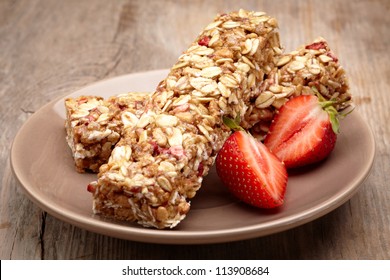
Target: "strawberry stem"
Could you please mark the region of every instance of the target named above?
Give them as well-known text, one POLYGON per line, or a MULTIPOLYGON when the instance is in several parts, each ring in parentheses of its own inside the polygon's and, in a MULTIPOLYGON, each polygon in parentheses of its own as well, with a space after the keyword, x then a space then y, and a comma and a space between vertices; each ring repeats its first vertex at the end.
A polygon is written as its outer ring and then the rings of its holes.
POLYGON ((312 90, 315 94, 318 97, 320 106, 328 113, 330 120, 333 132, 337 134, 339 133, 339 125, 340 127, 339 120, 339 114, 334 105, 340 104, 344 102, 343 100, 339 101, 333 99, 327 100, 323 97, 317 89, 316 87, 312 87, 312 90))
POLYGON ((328 100, 326 101, 320 101, 320 104, 323 109, 325 109, 329 107, 333 107, 333 105, 340 103, 334 100, 328 100))
POLYGON ((332 106, 325 108, 325 111, 328 113, 330 120, 333 132, 337 134, 339 133, 339 128, 340 124, 339 123, 339 119, 338 117, 339 115, 336 109, 332 106))
POLYGON ((239 115, 234 119, 232 119, 226 116, 223 116, 223 123, 229 128, 235 131, 240 131, 238 130, 244 131, 244 129, 239 125, 240 121, 240 117, 239 115))
POLYGON ((340 126, 339 122, 340 118, 344 118, 354 110, 354 107, 350 110, 344 113, 342 113, 338 112, 334 106, 335 105, 341 104, 349 100, 340 100, 338 101, 334 99, 328 100, 325 99, 320 93, 317 89, 316 87, 312 87, 312 90, 318 98, 321 106, 328 114, 329 115, 332 127, 332 129, 337 135, 339 132, 339 126, 340 126))

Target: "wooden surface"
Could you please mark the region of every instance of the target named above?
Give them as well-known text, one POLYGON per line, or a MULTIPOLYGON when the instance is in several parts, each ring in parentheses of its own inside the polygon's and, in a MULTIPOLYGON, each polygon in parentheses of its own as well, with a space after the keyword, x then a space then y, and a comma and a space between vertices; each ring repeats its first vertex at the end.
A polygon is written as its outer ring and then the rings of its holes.
POLYGON ((390 63, 390 0, 329 1, 221 1, 148 1, 140 0, 96 1, 0 0, 0 192, 0 259, 7 259, 248 259, 390 259, 390 124, 390 63), (376 158, 370 175, 352 199, 334 211, 312 222, 284 232, 260 238, 221 244, 180 246, 148 244, 120 240, 86 231, 59 220, 42 211, 23 195, 17 179, 13 176, 9 159, 11 143, 19 128, 35 111, 48 102, 98 80, 129 73, 170 67, 200 31, 218 13, 241 9, 265 11, 279 20, 282 44, 289 51, 320 36, 326 38, 348 73, 358 113, 363 116, 371 127, 376 139, 376 158))

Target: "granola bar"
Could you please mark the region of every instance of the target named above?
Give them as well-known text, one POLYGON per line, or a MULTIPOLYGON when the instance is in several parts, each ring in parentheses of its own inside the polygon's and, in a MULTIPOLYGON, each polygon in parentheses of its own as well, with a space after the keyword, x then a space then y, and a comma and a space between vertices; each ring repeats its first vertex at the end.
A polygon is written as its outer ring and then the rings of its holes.
POLYGON ((122 220, 135 221, 146 227, 167 228, 175 227, 186 215, 190 208, 190 201, 201 186, 202 180, 213 164, 217 153, 230 133, 222 123, 222 114, 233 118, 240 116, 244 118, 249 106, 261 93, 259 84, 269 75, 276 64, 281 53, 277 28, 277 21, 264 13, 241 11, 219 15, 200 34, 191 46, 180 57, 166 78, 158 86, 144 112, 133 129, 124 129, 123 136, 114 149, 107 164, 101 166, 97 181, 91 183, 89 188, 93 193, 95 213, 122 220))
POLYGON ((77 171, 83 173, 87 171, 98 172, 99 167, 104 163, 106 163, 115 145, 119 140, 124 128, 132 126, 137 119, 137 115, 140 115, 146 102, 146 96, 151 95, 146 93, 137 93, 133 92, 111 97, 107 100, 97 96, 82 96, 75 98, 68 98, 65 100, 66 118, 65 126, 66 130, 66 139, 72 153, 77 171))

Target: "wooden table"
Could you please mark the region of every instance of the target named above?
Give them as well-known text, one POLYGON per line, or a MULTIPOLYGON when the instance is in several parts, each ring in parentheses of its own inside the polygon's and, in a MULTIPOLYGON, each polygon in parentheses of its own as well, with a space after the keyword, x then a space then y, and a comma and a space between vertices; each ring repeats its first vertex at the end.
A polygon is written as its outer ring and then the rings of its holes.
POLYGON ((94 0, 88 1, 0 0, 0 125, 2 132, 0 136, 0 259, 9 259, 243 259, 390 259, 390 151, 389 147, 390 133, 390 97, 390 51, 390 2, 386 0, 334 1, 289 1, 162 1, 120 0, 116 1, 94 0), (21 192, 21 187, 12 172, 9 157, 12 141, 18 130, 31 115, 46 103, 96 81, 128 73, 171 67, 181 53, 193 40, 200 31, 217 13, 240 9, 265 11, 279 20, 282 42, 287 52, 320 36, 327 39, 348 73, 358 112, 371 127, 376 139, 376 158, 370 175, 352 199, 332 212, 310 223, 279 233, 255 239, 208 245, 167 245, 147 244, 117 239, 86 231, 54 218, 37 207, 21 192))

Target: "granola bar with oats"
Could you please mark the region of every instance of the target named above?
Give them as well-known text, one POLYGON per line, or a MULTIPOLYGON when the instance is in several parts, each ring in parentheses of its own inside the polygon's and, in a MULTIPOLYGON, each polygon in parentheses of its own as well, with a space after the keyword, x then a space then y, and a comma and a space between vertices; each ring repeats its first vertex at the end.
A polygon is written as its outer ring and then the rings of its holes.
POLYGON ((137 93, 133 92, 111 97, 107 100, 97 96, 82 96, 75 98, 68 98, 65 100, 66 118, 65 124, 66 132, 66 140, 71 150, 77 172, 83 173, 87 171, 98 172, 99 167, 104 163, 106 163, 115 145, 119 140, 124 128, 134 125, 134 122, 141 113, 145 104, 148 93, 137 93))
POLYGON ((160 228, 173 228, 185 217, 190 208, 190 201, 201 186, 202 180, 213 164, 217 153, 230 133, 222 122, 222 114, 234 118, 238 116, 244 117, 251 103, 258 98, 261 92, 259 85, 269 75, 279 59, 281 52, 276 20, 262 12, 241 11, 218 15, 200 34, 191 46, 180 57, 166 78, 158 86, 144 112, 133 129, 124 129, 123 136, 114 149, 107 164, 101 166, 97 180, 89 185, 89 190, 93 192, 94 212, 101 215, 127 221, 138 221, 142 226, 160 228))

